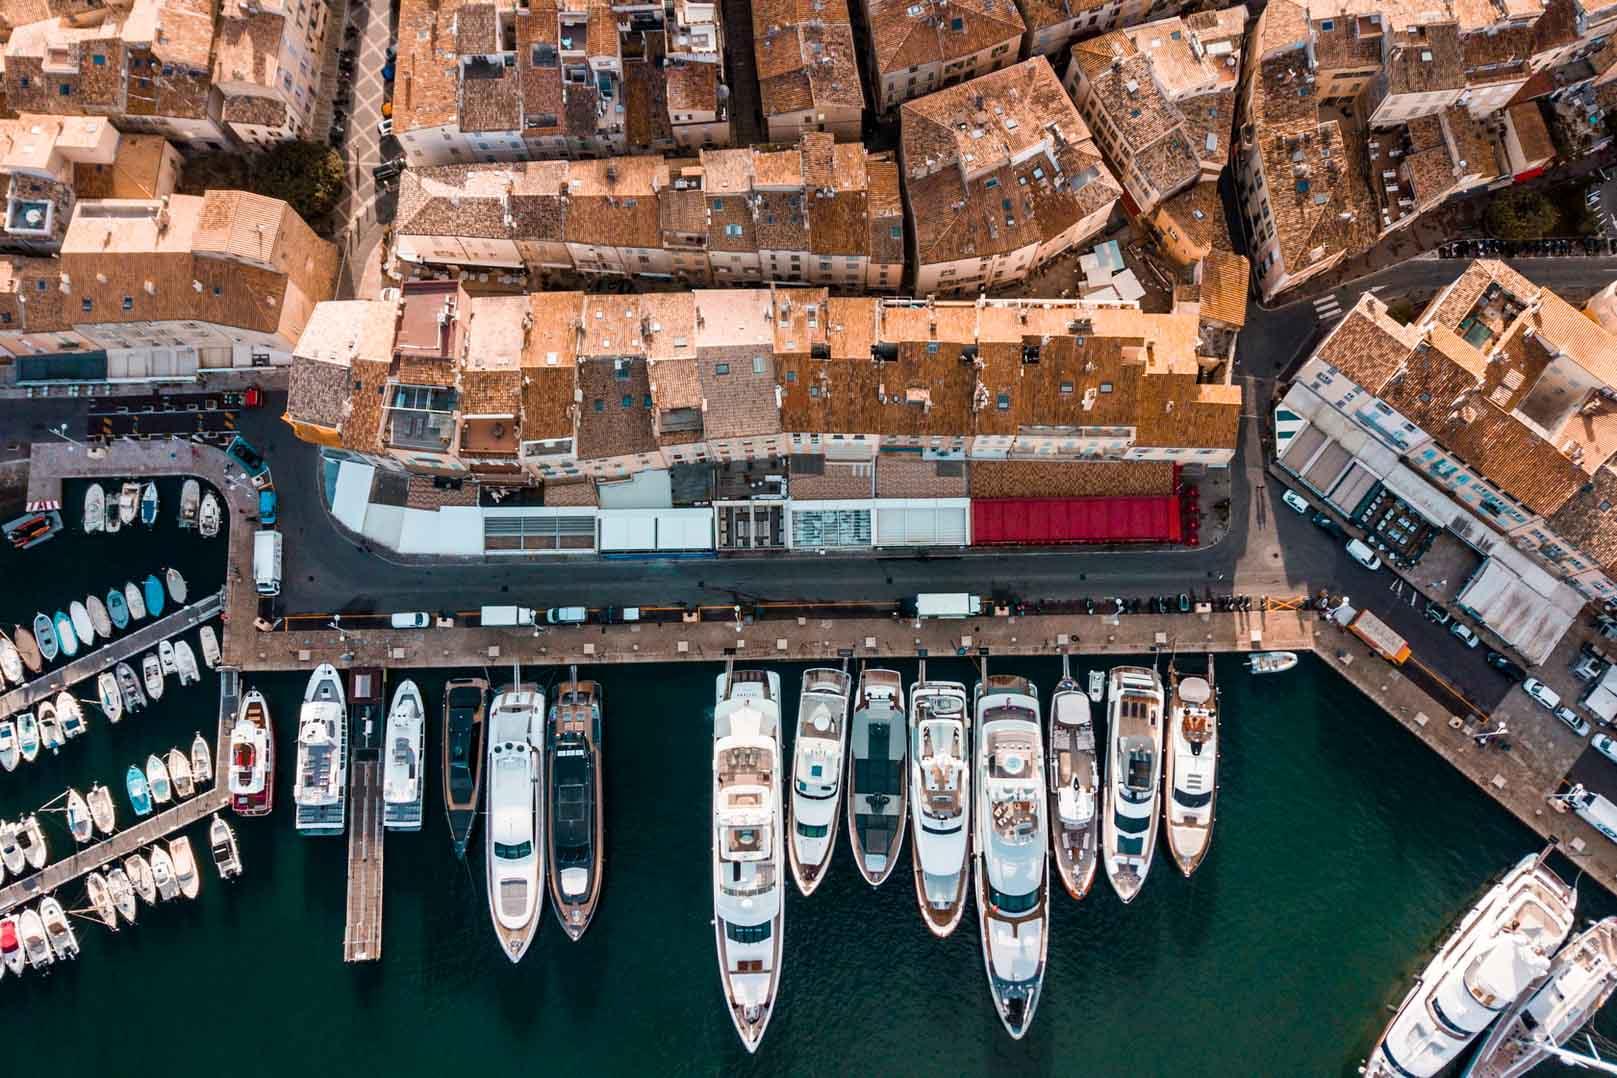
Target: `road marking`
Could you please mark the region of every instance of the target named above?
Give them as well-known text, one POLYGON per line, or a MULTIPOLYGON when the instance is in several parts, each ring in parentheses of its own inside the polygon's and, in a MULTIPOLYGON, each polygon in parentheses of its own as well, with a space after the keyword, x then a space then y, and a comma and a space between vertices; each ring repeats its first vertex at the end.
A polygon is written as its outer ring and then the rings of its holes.
POLYGON ((1342 312, 1341 305, 1332 293, 1315 299, 1312 303, 1319 321, 1323 322, 1332 320, 1341 316, 1342 312))

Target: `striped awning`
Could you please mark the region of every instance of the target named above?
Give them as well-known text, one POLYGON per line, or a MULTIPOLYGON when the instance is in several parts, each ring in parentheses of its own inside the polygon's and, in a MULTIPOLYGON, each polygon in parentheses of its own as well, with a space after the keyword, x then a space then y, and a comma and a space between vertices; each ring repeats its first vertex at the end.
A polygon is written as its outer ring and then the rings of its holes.
POLYGON ((1275 421, 1276 457, 1283 456, 1288 445, 1293 437, 1308 425, 1308 421, 1283 405, 1277 405, 1275 409, 1275 421))

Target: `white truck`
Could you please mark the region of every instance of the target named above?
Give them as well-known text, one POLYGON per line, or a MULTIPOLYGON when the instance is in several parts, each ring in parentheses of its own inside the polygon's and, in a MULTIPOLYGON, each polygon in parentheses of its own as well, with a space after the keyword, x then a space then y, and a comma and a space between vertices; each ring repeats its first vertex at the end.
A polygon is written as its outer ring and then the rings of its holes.
POLYGON ((253 570, 256 590, 261 596, 276 596, 281 592, 283 536, 278 530, 267 529, 256 531, 254 538, 253 570))
POLYGON ((916 617, 923 619, 963 619, 977 616, 981 610, 981 600, 979 596, 963 593, 923 593, 917 595, 915 601, 916 617))
POLYGON ((483 627, 528 627, 535 625, 535 613, 534 609, 517 606, 483 606, 481 610, 480 623, 483 627))

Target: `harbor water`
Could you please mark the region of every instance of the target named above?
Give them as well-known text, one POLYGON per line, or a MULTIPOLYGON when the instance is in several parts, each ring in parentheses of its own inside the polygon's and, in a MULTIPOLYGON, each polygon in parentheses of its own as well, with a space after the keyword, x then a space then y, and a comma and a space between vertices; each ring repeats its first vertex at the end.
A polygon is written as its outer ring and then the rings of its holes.
MULTIPOLYGON (((346 842, 297 837, 291 818, 295 717, 305 678, 295 672, 246 678, 267 694, 279 738, 275 814, 235 821, 246 874, 223 884, 207 860, 204 828, 192 828, 203 880, 200 900, 141 909, 139 924, 115 934, 81 921, 82 958, 49 974, 0 979, 0 1021, 34 1073, 125 1073, 145 1059, 171 1076, 286 1074, 865 1074, 1350 1075, 1436 940, 1493 875, 1538 846, 1534 836, 1313 658, 1283 677, 1251 678, 1233 656, 1217 662, 1223 709, 1220 808, 1210 858, 1190 881, 1180 877, 1162 849, 1140 898, 1124 908, 1102 877, 1082 904, 1055 890, 1047 988, 1031 1032, 1019 1043, 1005 1036, 988 998, 973 915, 950 940, 935 941, 921 924, 907 870, 873 891, 856 875, 843 834, 827 881, 810 900, 788 893, 782 999, 757 1057, 744 1054, 722 1006, 712 939, 709 805, 713 664, 581 668, 605 686, 606 886, 601 909, 581 943, 568 943, 547 906, 538 938, 519 967, 502 957, 488 922, 481 823, 464 866, 451 856, 438 771, 444 672, 390 672, 388 688, 414 675, 428 702, 430 771, 424 831, 386 836, 386 914, 381 963, 342 964, 346 842)), ((165 485, 162 529, 108 537, 64 536, 26 554, 0 550, 0 625, 8 627, 169 564, 185 571, 195 597, 221 584, 223 548, 171 528, 178 490, 165 485)), ((121 778, 127 765, 216 729, 217 679, 210 675, 114 726, 93 714, 88 735, 0 780, 0 817, 14 818, 74 786, 110 785, 122 825, 132 820, 121 778)), ((1060 671, 1055 660, 994 658, 993 671, 1032 676, 1046 701, 1060 671)), ((1617 901, 1584 882, 1581 915, 1617 912, 1617 901)), ((930 660, 930 676, 975 680, 970 663, 930 660)), ((54 857, 71 846, 61 815, 45 819, 54 857)), ((799 666, 781 664, 790 730, 799 666)), ((550 688, 564 671, 534 667, 523 674, 550 688)), ((82 883, 61 894, 68 907, 84 905, 82 883)), ((510 679, 509 667, 486 671, 495 686, 510 679)), ((73 487, 65 515, 77 526, 73 487)), ((917 664, 894 663, 911 682, 917 664)), ((1598 1024, 1617 1034, 1617 1014, 1598 1024)))

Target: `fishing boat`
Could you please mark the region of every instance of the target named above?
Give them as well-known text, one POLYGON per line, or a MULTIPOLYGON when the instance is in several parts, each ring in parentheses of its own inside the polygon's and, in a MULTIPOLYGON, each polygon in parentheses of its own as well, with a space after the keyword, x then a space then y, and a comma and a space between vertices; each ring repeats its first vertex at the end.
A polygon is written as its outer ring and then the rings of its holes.
POLYGON ((1171 675, 1169 731, 1164 759, 1164 820, 1168 850, 1184 876, 1189 877, 1199 865, 1209 849, 1216 807, 1219 728, 1218 696, 1213 683, 1212 655, 1208 655, 1208 677, 1171 675))
POLYGON ((878 886, 885 881, 897 864, 904 837, 907 812, 906 749, 906 725, 901 677, 895 671, 866 669, 861 672, 853 706, 849 751, 850 769, 847 793, 848 832, 856 867, 869 885, 878 886))
POLYGON ((189 837, 182 834, 169 840, 168 848, 174 867, 176 884, 180 893, 187 899, 194 899, 198 896, 200 888, 200 877, 189 837))
POLYGON ((1056 873, 1069 895, 1077 901, 1085 897, 1093 884, 1098 863, 1100 790, 1097 746, 1090 699, 1068 672, 1068 658, 1063 654, 1063 675, 1052 696, 1050 706, 1048 780, 1050 792, 1051 841, 1056 873))
POLYGON ((103 639, 110 639, 113 633, 113 627, 108 610, 101 598, 92 594, 86 598, 85 603, 92 625, 97 635, 103 639))
POLYGON ((27 957, 23 947, 22 938, 17 916, 9 914, 0 918, 0 962, 8 972, 15 976, 21 976, 27 968, 27 957))
POLYGON ((1102 854, 1108 877, 1122 902, 1129 903, 1138 894, 1151 866, 1157 830, 1156 825, 1162 772, 1164 692, 1155 670, 1135 667, 1116 667, 1110 672, 1108 708, 1108 750, 1102 832, 1102 854))
POLYGON ((86 731, 86 727, 82 708, 77 698, 65 690, 61 690, 55 695, 54 704, 57 719, 65 739, 70 739, 80 736, 86 731))
POLYGON ((60 902, 53 896, 47 896, 40 901, 39 912, 51 949, 58 960, 71 960, 78 957, 79 947, 76 935, 60 902))
POLYGON ((142 667, 143 683, 147 693, 154 702, 162 697, 165 687, 165 682, 160 661, 156 653, 149 652, 142 658, 142 667))
POLYGON ((106 515, 105 492, 99 483, 91 482, 86 490, 84 505, 83 527, 84 533, 91 534, 103 532, 106 524, 106 515))
POLYGON ((21 825, 0 820, 0 862, 8 872, 14 876, 21 876, 25 870, 27 863, 23 846, 19 840, 21 825))
POLYGON ((105 606, 114 627, 120 631, 126 628, 130 621, 130 613, 128 605, 121 590, 113 587, 106 595, 105 606))
POLYGON ((125 869, 120 865, 115 865, 106 872, 108 891, 117 913, 124 923, 134 925, 138 911, 134 887, 125 869))
POLYGON ((25 857, 29 866, 36 870, 43 868, 47 862, 49 855, 46 839, 36 814, 31 814, 22 820, 21 836, 27 840, 24 846, 25 857))
POLYGON ((970 720, 966 687, 960 683, 928 680, 923 659, 917 683, 911 689, 908 730, 909 744, 910 825, 913 832, 912 863, 916 895, 923 920, 934 937, 945 938, 958 927, 967 904, 970 875, 970 848, 971 774, 969 736, 970 720))
POLYGON ((180 498, 178 526, 187 529, 195 526, 197 522, 200 504, 200 486, 196 479, 188 478, 183 482, 180 498))
POLYGON ((210 745, 200 732, 196 732, 190 747, 190 758, 193 780, 198 789, 211 784, 213 779, 213 771, 210 745))
POLYGON ((118 914, 105 878, 99 871, 92 871, 85 876, 86 895, 90 905, 90 909, 101 923, 110 930, 115 931, 119 929, 118 914))
POLYGON ((123 484, 120 490, 119 501, 119 519, 122 525, 128 525, 133 524, 139 513, 139 505, 141 497, 141 485, 137 482, 131 481, 123 484))
POLYGON ((19 752, 25 761, 31 762, 36 759, 40 746, 36 717, 30 712, 23 712, 16 717, 19 752))
POLYGON ((445 688, 443 752, 443 794, 454 853, 457 858, 464 858, 471 834, 476 823, 481 790, 485 715, 488 682, 480 677, 450 680, 445 688))
POLYGON ((138 679, 128 662, 119 662, 114 669, 117 682, 124 699, 125 709, 132 714, 146 708, 147 701, 138 679))
POLYGON ((231 732, 229 748, 229 788, 232 810, 242 816, 258 816, 268 814, 273 806, 274 782, 274 737, 271 716, 264 696, 256 689, 250 689, 242 699, 231 732))
POLYGON ((781 803, 781 698, 779 676, 775 672, 727 670, 717 677, 713 735, 713 841, 712 863, 715 937, 720 974, 728 1012, 745 1049, 756 1051, 772 1016, 781 979, 784 931, 783 810, 781 803))
POLYGON ((148 757, 145 766, 145 774, 154 804, 160 805, 169 803, 173 798, 172 779, 162 758, 153 752, 148 757))
POLYGON ((294 790, 296 830, 306 835, 338 835, 344 831, 346 816, 348 732, 346 697, 340 675, 331 664, 320 664, 312 674, 307 686, 299 718, 297 761, 294 790))
POLYGON ((1500 1017, 1460 1078, 1515 1078, 1528 1072, 1551 1055, 1551 1048, 1565 1045, 1605 1004, 1617 986, 1617 918, 1607 917, 1591 925, 1556 955, 1543 982, 1517 1000, 1500 1017))
POLYGON ((211 490, 202 495, 198 518, 198 529, 203 538, 215 538, 220 531, 221 514, 220 501, 211 490))
POLYGON ((29 967, 42 970, 54 963, 55 957, 50 947, 42 920, 38 912, 32 908, 27 908, 19 916, 18 924, 29 967))
POLYGON ((203 625, 199 632, 199 642, 202 652, 204 664, 210 670, 216 669, 220 661, 221 654, 216 633, 211 625, 203 625))
POLYGON ((87 609, 83 602, 79 600, 73 600, 69 606, 69 618, 74 630, 74 635, 87 649, 93 646, 96 638, 95 630, 87 609))
POLYGON ((56 754, 65 742, 55 711, 54 703, 46 699, 38 704, 37 717, 40 743, 42 747, 56 754))
POLYGON ((97 677, 97 689, 100 706, 110 722, 117 723, 123 715, 124 705, 117 683, 116 675, 111 671, 104 671, 97 677))
POLYGON ((34 634, 23 626, 14 624, 12 638, 25 666, 30 673, 37 674, 43 670, 44 658, 34 634))
POLYGON ((11 719, 0 720, 0 767, 9 772, 14 771, 20 759, 20 746, 15 721, 11 719))
POLYGON ((81 844, 89 842, 92 838, 94 828, 88 805, 83 796, 78 790, 70 787, 66 792, 65 811, 66 823, 72 837, 81 844))
POLYGON ((209 834, 210 846, 216 869, 222 879, 232 879, 241 875, 243 870, 236 836, 229 824, 216 813, 211 818, 209 834))
POLYGON ((191 797, 195 790, 188 756, 176 746, 167 751, 165 761, 177 800, 191 797))
POLYGON ((49 510, 37 512, 31 512, 6 523, 3 528, 4 535, 16 550, 28 550, 52 538, 62 530, 62 519, 59 511, 49 510))
POLYGON ((70 615, 62 611, 57 611, 52 618, 52 625, 55 631, 56 642, 62 656, 70 659, 78 653, 79 647, 79 641, 70 615))
POLYGON ((200 675, 195 655, 188 642, 182 640, 175 641, 173 646, 175 663, 180 685, 184 686, 200 682, 200 675))
POLYGON ((852 680, 846 670, 815 668, 803 672, 793 750, 787 853, 797 887, 804 896, 811 895, 826 875, 835 846, 841 808, 843 764, 847 748, 848 717, 852 680))
POLYGON ((1248 669, 1254 674, 1270 674, 1288 671, 1297 665, 1298 657, 1294 652, 1263 652, 1250 655, 1248 659, 1248 669))
POLYGON ((137 621, 147 617, 147 611, 142 591, 133 581, 126 583, 124 587, 124 597, 131 619, 137 621))
POLYGON ((106 495, 105 502, 104 531, 108 534, 117 534, 121 529, 122 525, 120 497, 115 489, 106 495))
POLYGON ((137 852, 124 859, 123 866, 137 895, 149 906, 155 906, 159 898, 149 860, 141 853, 137 852))
POLYGON ((383 778, 383 827, 390 830, 417 831, 421 828, 425 786, 424 761, 425 710, 420 691, 413 680, 406 679, 396 689, 388 717, 383 746, 384 757, 383 778))
POLYGON ((53 624, 52 619, 43 613, 38 613, 35 618, 33 624, 33 634, 36 639, 38 647, 45 662, 54 662, 59 653, 59 647, 53 624))
POLYGON ((158 653, 161 671, 165 677, 177 674, 176 653, 172 641, 164 640, 159 642, 158 653))
POLYGON ((0 673, 6 681, 19 685, 25 680, 24 666, 21 654, 16 645, 8 638, 0 635, 0 673))
POLYGON ((1089 671, 1087 694, 1092 703, 1100 703, 1104 700, 1105 690, 1105 675, 1098 669, 1089 671))
POLYGON ((1375 1045, 1361 1073, 1369 1078, 1430 1078, 1452 1064, 1475 1038, 1551 969, 1551 957, 1569 934, 1575 918, 1576 892, 1547 867, 1544 855, 1527 855, 1503 876, 1465 916, 1424 968, 1375 1045))
POLYGON ((537 930, 543 899, 545 845, 540 838, 543 828, 542 763, 535 741, 542 736, 543 696, 534 686, 517 682, 498 691, 490 711, 487 762, 487 795, 488 837, 484 847, 491 918, 503 952, 513 964, 523 957, 537 930))
POLYGON ((188 586, 183 576, 177 569, 169 568, 165 570, 165 580, 169 594, 175 604, 179 606, 185 603, 188 592, 188 586))
POLYGON ((976 738, 974 766, 977 801, 974 820, 976 893, 981 946, 990 990, 1002 1025, 1015 1040, 1026 1035, 1040 1001, 1049 948, 1048 809, 1043 775, 1043 734, 1036 688, 1024 678, 996 675, 979 682, 976 692, 976 738))
POLYGON ((146 855, 150 863, 153 882, 159 899, 165 902, 174 899, 180 893, 174 863, 169 851, 164 848, 161 843, 154 843, 146 855))
POLYGON ((130 765, 126 771, 126 792, 136 817, 148 816, 152 810, 151 791, 145 775, 137 765, 130 765))
POLYGON ((111 835, 116 827, 116 817, 115 808, 110 790, 103 784, 97 784, 92 786, 86 796, 86 800, 92 820, 97 831, 104 835, 111 835))
POLYGON ((148 481, 145 486, 140 498, 139 509, 140 521, 144 526, 151 527, 155 525, 157 518, 159 506, 158 492, 155 482, 148 481))
POLYGON ((590 924, 598 905, 604 881, 603 697, 601 686, 595 681, 578 681, 574 667, 567 681, 560 685, 548 718, 542 765, 547 777, 548 847, 548 883, 556 914, 569 938, 577 941, 590 924))
POLYGON ((155 619, 161 616, 166 604, 164 586, 155 574, 149 574, 142 582, 142 593, 147 613, 155 619))

